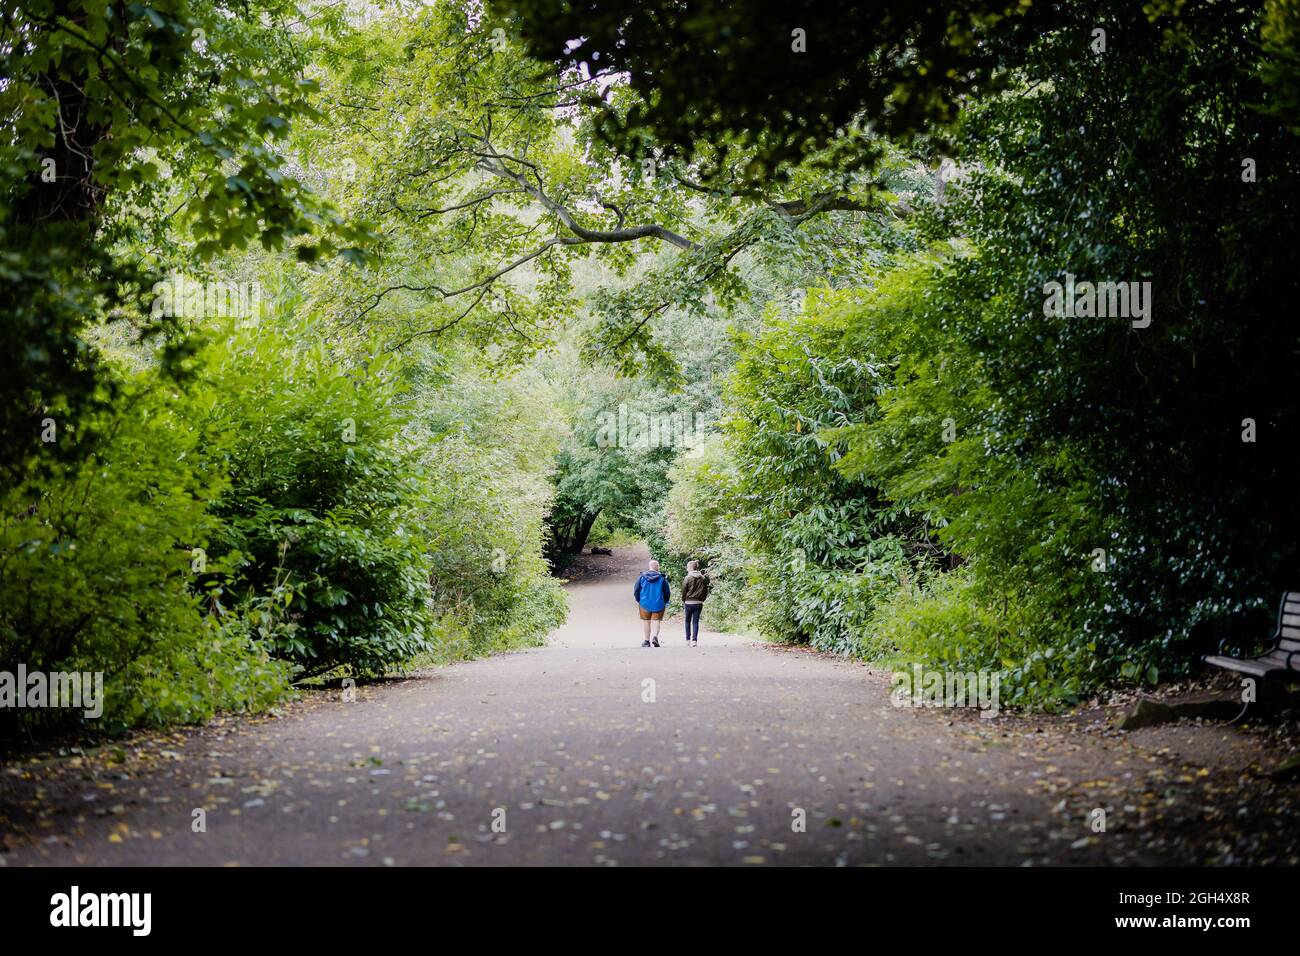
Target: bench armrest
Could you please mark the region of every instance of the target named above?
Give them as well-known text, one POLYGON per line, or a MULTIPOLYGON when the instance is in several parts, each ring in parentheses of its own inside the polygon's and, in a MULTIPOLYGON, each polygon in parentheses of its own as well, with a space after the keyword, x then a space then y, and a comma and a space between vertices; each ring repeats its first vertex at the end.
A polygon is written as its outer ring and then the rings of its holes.
POLYGON ((1224 639, 1219 642, 1219 652, 1221 656, 1243 659, 1267 654, 1278 647, 1281 636, 1280 627, 1278 632, 1266 640, 1257 643, 1253 642, 1239 645, 1230 644, 1228 639, 1224 639), (1248 654, 1247 649, 1256 647, 1263 648, 1255 654, 1248 654))

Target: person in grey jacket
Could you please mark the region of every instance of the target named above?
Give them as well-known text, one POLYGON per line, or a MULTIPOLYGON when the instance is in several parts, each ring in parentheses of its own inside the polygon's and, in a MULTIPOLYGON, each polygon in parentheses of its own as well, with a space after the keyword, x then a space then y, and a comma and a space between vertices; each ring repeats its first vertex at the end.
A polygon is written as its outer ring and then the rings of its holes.
POLYGON ((685 630, 688 646, 697 646, 699 625, 703 604, 708 595, 710 586, 709 578, 699 570, 699 561, 692 560, 687 563, 687 573, 682 586, 682 598, 685 615, 685 630))

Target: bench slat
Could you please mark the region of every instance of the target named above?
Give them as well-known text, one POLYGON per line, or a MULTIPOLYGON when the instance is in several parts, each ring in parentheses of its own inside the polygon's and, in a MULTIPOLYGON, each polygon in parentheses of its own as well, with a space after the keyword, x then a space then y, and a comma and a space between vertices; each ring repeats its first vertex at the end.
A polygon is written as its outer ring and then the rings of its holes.
POLYGON ((1285 667, 1271 661, 1262 661, 1258 659, 1241 659, 1216 656, 1212 656, 1205 659, 1207 663, 1229 670, 1248 674, 1259 677, 1286 669, 1285 667))

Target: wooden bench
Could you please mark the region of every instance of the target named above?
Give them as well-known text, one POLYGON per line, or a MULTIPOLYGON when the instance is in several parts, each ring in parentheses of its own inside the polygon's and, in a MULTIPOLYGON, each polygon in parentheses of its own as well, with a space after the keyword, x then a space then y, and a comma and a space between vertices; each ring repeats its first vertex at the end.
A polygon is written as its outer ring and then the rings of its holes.
POLYGON ((1239 653, 1232 653, 1228 641, 1221 641, 1219 647, 1220 655, 1203 657, 1208 664, 1261 679, 1278 675, 1288 678, 1300 678, 1300 591, 1283 592, 1279 609, 1276 633, 1264 644, 1263 653, 1249 658, 1245 653, 1249 645, 1235 648, 1239 653))

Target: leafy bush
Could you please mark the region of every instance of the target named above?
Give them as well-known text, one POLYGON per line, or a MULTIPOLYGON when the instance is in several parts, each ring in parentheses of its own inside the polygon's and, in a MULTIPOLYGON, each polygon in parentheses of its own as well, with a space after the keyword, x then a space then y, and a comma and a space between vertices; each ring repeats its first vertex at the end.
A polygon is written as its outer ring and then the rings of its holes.
MULTIPOLYGON (((1276 122, 1289 100, 1270 101, 1266 83, 1289 85, 1290 60, 1258 61, 1259 9, 1188 7, 1173 21, 1135 7, 1106 7, 1104 21, 1127 42, 1079 69, 1098 12, 1084 4, 1023 51, 1017 90, 970 104, 958 142, 961 171, 944 204, 917 217, 934 249, 885 266, 858 290, 814 297, 797 320, 781 320, 745 344, 731 387, 730 443, 737 460, 753 586, 768 633, 884 659, 998 670, 1012 703, 1054 707, 1116 682, 1150 682, 1194 667, 1204 635, 1233 633, 1232 624, 1273 602, 1298 558, 1297 504, 1286 451, 1295 444, 1300 405, 1289 384, 1298 334, 1273 300, 1295 282, 1294 178, 1243 179, 1239 143, 1249 140, 1258 168, 1280 166, 1294 149, 1294 130, 1276 122), (1045 284, 1068 274, 1083 282, 1151 282, 1150 316, 1044 315, 1045 284)), ((1265 46, 1287 30, 1274 9, 1265 46)))
MULTIPOLYGON (((206 435, 192 424, 198 417, 188 402, 148 372, 120 380, 121 403, 108 421, 97 423, 95 444, 74 458, 77 463, 46 468, 42 479, 4 490, 0 510, 0 670, 14 671, 20 662, 30 670, 104 672, 105 710, 98 727, 113 730, 132 725, 202 720, 220 709, 261 709, 288 691, 288 667, 270 660, 264 647, 233 622, 228 626, 204 615, 193 572, 193 549, 207 547, 216 527, 206 509, 225 488, 224 470, 202 454, 206 435)), ((5 709, 3 713, 36 729, 52 730, 81 720, 81 711, 5 709)))
POLYGON ((1058 705, 1076 703, 1085 692, 1095 687, 1103 673, 1103 660, 1096 653, 1096 644, 1055 624, 1041 609, 1013 603, 1011 594, 989 596, 982 593, 979 578, 968 565, 951 572, 929 576, 924 583, 900 588, 891 599, 880 603, 869 625, 880 652, 876 659, 886 665, 909 666, 916 663, 939 671, 986 671, 998 675, 1001 704, 1053 708, 1058 705))
POLYGON ((890 371, 886 361, 862 356, 846 339, 843 326, 855 316, 860 293, 826 291, 809 296, 804 315, 775 321, 766 332, 740 341, 740 356, 726 392, 730 410, 725 426, 740 514, 740 537, 749 555, 746 564, 750 586, 745 600, 762 632, 779 639, 811 643, 823 649, 849 653, 861 648, 872 607, 910 568, 915 556, 929 546, 928 531, 919 517, 888 499, 875 480, 842 474, 834 466, 844 447, 831 431, 876 418, 875 397, 887 385, 890 371))
POLYGON ((431 479, 419 512, 420 537, 429 544, 431 590, 446 636, 427 660, 460 659, 539 643, 566 618, 566 597, 542 557, 545 517, 554 495, 547 473, 562 432, 544 383, 526 374, 503 380, 461 367, 449 373, 427 369, 428 377, 413 387, 407 397, 416 411, 417 468, 431 479))
POLYGON ((211 508, 219 523, 212 545, 211 556, 230 565, 234 578, 227 589, 238 601, 279 591, 294 625, 264 634, 274 654, 291 661, 308 677, 343 665, 358 674, 378 674, 428 648, 431 619, 430 565, 419 524, 427 486, 402 431, 407 418, 395 399, 400 382, 393 366, 375 355, 354 364, 335 357, 300 324, 288 320, 259 330, 236 332, 212 351, 209 429, 225 437, 220 452, 230 471, 229 486, 211 508))
POLYGON ((671 484, 667 497, 662 533, 651 539, 666 571, 674 582, 673 607, 680 606, 680 582, 684 576, 687 560, 697 560, 710 579, 710 592, 707 604, 710 628, 733 629, 745 626, 748 610, 744 597, 747 575, 745 564, 747 556, 740 538, 740 525, 731 515, 737 477, 721 436, 714 433, 704 443, 677 458, 668 473, 671 484))
MULTIPOLYGON (((261 709, 290 693, 290 682, 339 667, 371 675, 414 662, 455 659, 538 643, 565 618, 565 596, 541 560, 542 523, 550 492, 545 473, 549 457, 527 450, 550 427, 548 405, 534 389, 463 375, 420 383, 409 363, 401 369, 364 352, 356 362, 318 342, 304 323, 281 316, 261 329, 231 330, 196 356, 188 395, 165 383, 149 363, 116 384, 122 400, 105 422, 96 423, 93 449, 43 464, 39 477, 4 491, 0 524, 0 669, 104 671, 106 699, 102 729, 205 719, 222 709, 261 709)), ((82 712, 5 709, 34 730, 55 730, 79 722, 82 712)))

